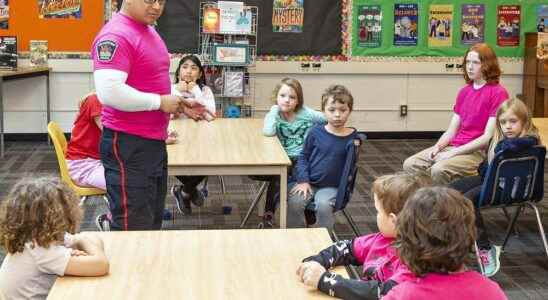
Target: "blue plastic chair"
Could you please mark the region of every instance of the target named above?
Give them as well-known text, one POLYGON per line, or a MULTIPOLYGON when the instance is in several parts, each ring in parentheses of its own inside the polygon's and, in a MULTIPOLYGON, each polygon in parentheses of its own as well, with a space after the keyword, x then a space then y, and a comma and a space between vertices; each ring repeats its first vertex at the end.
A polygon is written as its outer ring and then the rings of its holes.
POLYGON ((351 227, 356 237, 360 236, 361 234, 351 215, 346 212, 345 208, 350 201, 353 193, 358 169, 359 151, 362 144, 367 137, 364 133, 360 133, 357 138, 347 144, 347 155, 345 164, 337 192, 334 208, 334 212, 341 211, 351 227))
POLYGON ((548 245, 541 218, 536 203, 543 199, 544 189, 544 163, 546 155, 546 148, 543 146, 536 146, 528 149, 517 152, 513 152, 509 150, 503 151, 497 153, 488 167, 482 187, 479 200, 477 204, 479 208, 506 208, 512 206, 517 207, 508 227, 507 231, 502 247, 503 250, 515 226, 517 219, 524 208, 529 207, 535 211, 541 237, 547 255, 548 257, 548 245))

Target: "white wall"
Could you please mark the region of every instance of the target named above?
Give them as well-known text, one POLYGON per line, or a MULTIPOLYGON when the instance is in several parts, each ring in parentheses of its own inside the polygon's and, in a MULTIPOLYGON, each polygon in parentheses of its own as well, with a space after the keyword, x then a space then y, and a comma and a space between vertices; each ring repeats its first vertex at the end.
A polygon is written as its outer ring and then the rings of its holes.
MULTIPOLYGON (((262 117, 271 105, 270 98, 271 92, 275 85, 281 78, 289 76, 298 79, 303 86, 306 105, 319 109, 322 91, 330 84, 337 83, 347 86, 354 96, 355 102, 350 125, 364 131, 441 131, 446 128, 457 92, 464 85, 460 72, 455 69, 447 71, 443 62, 324 62, 319 70, 303 70, 298 62, 258 62, 252 72, 255 77, 255 105, 257 117, 262 117), (399 115, 400 105, 408 105, 408 114, 405 118, 399 115)), ((46 132, 46 81, 42 78, 31 78, 4 82, 4 101, 5 133, 35 133, 46 132)), ((68 59, 66 60, 50 60, 49 64, 52 69, 50 79, 52 120, 57 121, 65 131, 69 132, 77 110, 77 101, 85 94, 94 88, 90 60, 68 59)), ((521 62, 502 63, 504 74, 501 81, 508 90, 511 96, 521 93, 523 67, 521 62)), ((27 61, 21 60, 19 65, 25 65, 27 61)), ((172 60, 172 73, 176 66, 172 60)))

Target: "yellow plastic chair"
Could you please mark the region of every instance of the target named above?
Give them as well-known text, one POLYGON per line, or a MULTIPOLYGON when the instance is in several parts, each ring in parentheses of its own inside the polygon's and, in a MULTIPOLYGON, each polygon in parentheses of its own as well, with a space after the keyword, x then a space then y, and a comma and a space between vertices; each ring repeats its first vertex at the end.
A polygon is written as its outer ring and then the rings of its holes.
POLYGON ((75 191, 80 198, 80 205, 82 205, 88 196, 102 196, 104 200, 108 203, 106 196, 106 191, 102 189, 91 187, 81 187, 74 183, 70 176, 68 172, 68 167, 66 162, 65 155, 67 148, 67 141, 63 132, 56 122, 51 121, 48 125, 48 133, 50 137, 53 142, 59 166, 60 169, 61 179, 75 191))

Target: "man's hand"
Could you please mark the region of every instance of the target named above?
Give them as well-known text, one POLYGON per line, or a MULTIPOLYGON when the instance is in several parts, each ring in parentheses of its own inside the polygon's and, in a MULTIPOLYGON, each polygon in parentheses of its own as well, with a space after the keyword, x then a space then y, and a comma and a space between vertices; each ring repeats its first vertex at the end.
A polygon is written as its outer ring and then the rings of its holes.
POLYGON ((160 110, 167 113, 175 113, 180 110, 181 105, 182 101, 182 97, 173 95, 162 95, 161 98, 160 110))

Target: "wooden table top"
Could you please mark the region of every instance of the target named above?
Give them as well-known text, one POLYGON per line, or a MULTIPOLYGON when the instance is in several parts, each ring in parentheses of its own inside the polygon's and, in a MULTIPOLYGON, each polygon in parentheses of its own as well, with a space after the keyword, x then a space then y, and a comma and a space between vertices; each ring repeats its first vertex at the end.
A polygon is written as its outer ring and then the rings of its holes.
POLYGON ((279 141, 276 137, 266 137, 262 134, 263 120, 259 119, 238 118, 238 119, 219 118, 211 122, 203 121, 198 122, 188 119, 171 120, 170 127, 178 132, 178 140, 176 144, 167 146, 169 166, 234 166, 257 165, 291 165, 290 161, 279 141))
MULTIPOLYGON (((298 266, 303 258, 318 252, 332 243, 326 230, 321 228, 309 229, 227 230, 107 232, 99 233, 104 240, 106 253, 110 261, 110 272, 108 276, 92 278, 78 277, 60 277, 51 290, 48 299, 159 299, 163 300, 182 299, 333 299, 319 292, 311 290, 301 283, 295 273, 298 266)), ((340 267, 335 271, 347 277, 345 269, 340 267)))
POLYGON ((533 118, 533 123, 537 128, 538 129, 542 144, 547 146, 548 140, 548 118, 533 118))
POLYGON ((39 72, 50 71, 51 69, 50 67, 46 66, 39 66, 35 67, 18 67, 17 70, 0 70, 0 77, 15 76, 30 74, 39 72))

